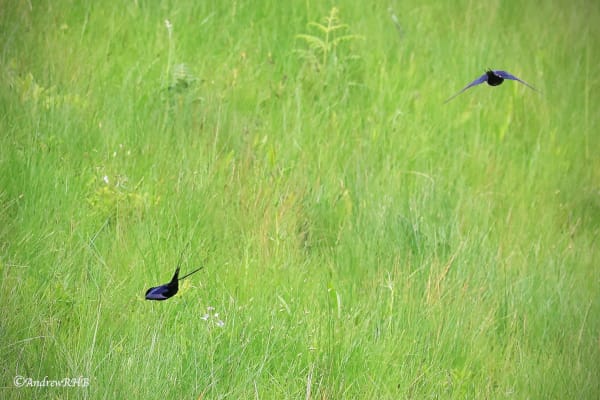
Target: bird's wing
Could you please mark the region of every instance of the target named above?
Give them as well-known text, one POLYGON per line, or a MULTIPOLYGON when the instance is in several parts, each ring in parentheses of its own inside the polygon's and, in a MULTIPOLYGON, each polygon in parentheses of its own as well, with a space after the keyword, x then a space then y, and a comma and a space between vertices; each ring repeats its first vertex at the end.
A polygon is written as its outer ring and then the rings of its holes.
POLYGON ((145 297, 146 299, 151 300, 164 300, 168 298, 169 297, 165 296, 166 292, 168 291, 166 287, 164 285, 162 286, 154 287, 147 290, 145 297))
POLYGON ((511 74, 506 71, 500 70, 494 70, 493 72, 497 75, 505 79, 514 80, 519 82, 523 84, 536 91, 537 91, 537 89, 531 85, 524 81, 511 74))
POLYGON ((487 74, 484 74, 472 82, 470 83, 460 91, 446 100, 444 103, 448 102, 471 87, 474 86, 478 85, 486 81, 487 79, 487 74))
POLYGON ((180 267, 178 266, 175 272, 173 277, 172 278, 171 282, 174 282, 178 280, 179 270, 180 272, 180 267))

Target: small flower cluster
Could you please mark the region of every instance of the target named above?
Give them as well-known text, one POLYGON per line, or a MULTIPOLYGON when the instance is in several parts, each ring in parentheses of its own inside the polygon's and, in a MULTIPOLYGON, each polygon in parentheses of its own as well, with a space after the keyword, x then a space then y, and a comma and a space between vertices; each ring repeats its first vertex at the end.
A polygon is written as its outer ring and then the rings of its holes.
POLYGON ((215 312, 215 308, 211 306, 207 306, 207 312, 202 315, 201 318, 204 322, 205 321, 212 326, 216 326, 221 328, 225 326, 225 322, 220 319, 219 317, 219 313, 215 312))

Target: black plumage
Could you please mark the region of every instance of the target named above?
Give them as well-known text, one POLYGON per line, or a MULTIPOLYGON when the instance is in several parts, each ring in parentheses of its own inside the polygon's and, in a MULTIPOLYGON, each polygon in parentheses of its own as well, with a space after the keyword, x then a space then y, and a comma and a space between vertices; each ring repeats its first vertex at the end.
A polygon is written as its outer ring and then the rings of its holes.
POLYGON ((178 291, 178 281, 182 280, 203 268, 201 267, 182 277, 183 278, 178 278, 180 269, 178 266, 174 275, 169 283, 148 289, 145 295, 146 300, 165 300, 175 295, 178 291))
POLYGON ((507 72, 502 70, 494 70, 488 69, 484 74, 469 84, 460 91, 446 100, 445 103, 449 102, 451 100, 468 89, 472 87, 480 84, 485 82, 492 86, 497 86, 503 83, 505 79, 517 81, 523 84, 536 91, 538 90, 526 82, 507 72))

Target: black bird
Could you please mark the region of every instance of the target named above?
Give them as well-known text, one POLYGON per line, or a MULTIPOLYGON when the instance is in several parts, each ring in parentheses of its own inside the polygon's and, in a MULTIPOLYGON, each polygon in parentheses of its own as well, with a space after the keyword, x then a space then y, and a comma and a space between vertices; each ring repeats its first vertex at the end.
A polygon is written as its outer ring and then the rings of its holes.
POLYGON ((175 295, 178 291, 178 281, 182 280, 198 271, 204 267, 201 267, 182 277, 183 278, 178 278, 180 269, 178 266, 171 281, 167 284, 166 284, 148 289, 145 295, 145 300, 165 300, 175 295))
POLYGON ((534 87, 524 81, 509 73, 505 71, 501 70, 494 70, 488 69, 485 74, 484 74, 469 84, 460 91, 446 100, 444 103, 448 102, 454 98, 468 89, 472 87, 480 84, 486 82, 491 86, 497 86, 503 83, 504 79, 514 80, 519 82, 523 84, 536 91, 538 91, 534 87))

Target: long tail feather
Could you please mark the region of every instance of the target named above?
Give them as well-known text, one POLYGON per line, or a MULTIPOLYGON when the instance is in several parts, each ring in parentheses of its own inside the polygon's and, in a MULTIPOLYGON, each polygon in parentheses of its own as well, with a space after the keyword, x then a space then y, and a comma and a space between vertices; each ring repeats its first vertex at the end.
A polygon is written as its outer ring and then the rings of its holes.
POLYGON ((182 280, 191 275, 197 272, 202 269, 203 269, 203 266, 200 267, 193 271, 178 279, 181 280, 182 280))

